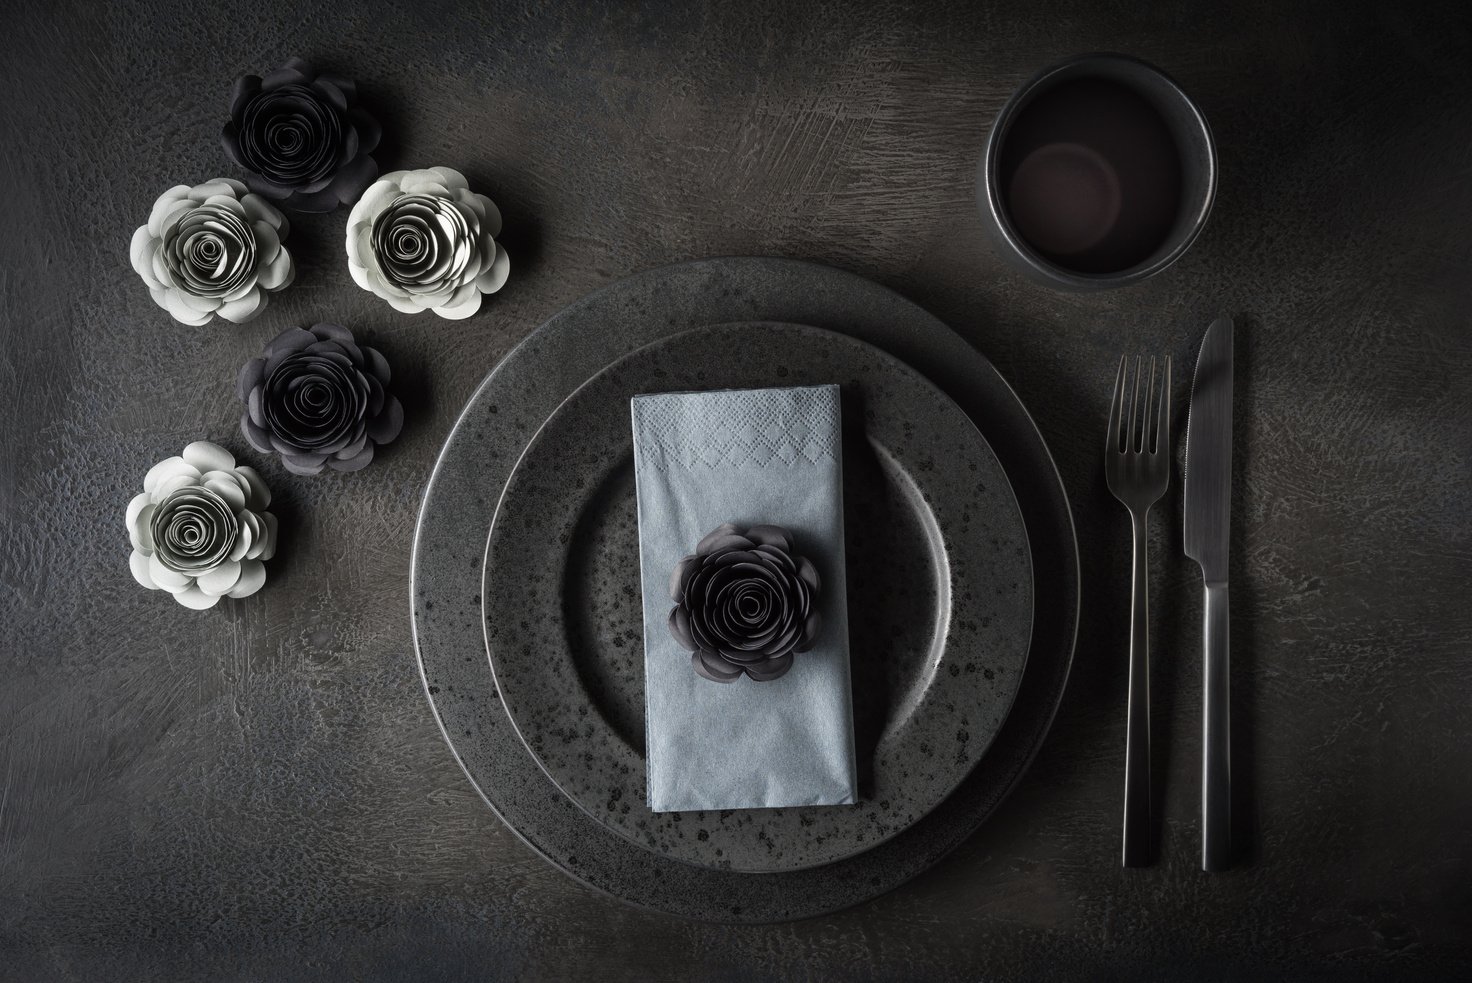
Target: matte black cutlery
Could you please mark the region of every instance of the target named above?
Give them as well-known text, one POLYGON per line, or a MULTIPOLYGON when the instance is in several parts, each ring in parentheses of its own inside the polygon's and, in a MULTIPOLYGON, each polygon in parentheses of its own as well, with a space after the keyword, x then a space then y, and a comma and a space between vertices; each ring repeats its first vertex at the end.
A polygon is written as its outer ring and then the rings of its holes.
POLYGON ((1169 484, 1171 452, 1170 429, 1171 359, 1164 358, 1163 376, 1157 387, 1156 358, 1150 358, 1147 377, 1142 369, 1142 359, 1121 358, 1109 419, 1105 459, 1106 481, 1111 492, 1130 512, 1133 528, 1133 578, 1130 646, 1125 795, 1123 826, 1123 865, 1130 868, 1149 864, 1151 851, 1151 805, 1148 610, 1148 512, 1164 494, 1169 484))
POLYGON ((1185 496, 1184 551, 1200 565, 1205 586, 1202 793, 1202 869, 1215 872, 1231 865, 1229 673, 1229 615, 1228 570, 1232 436, 1233 322, 1224 316, 1210 325, 1202 344, 1195 372, 1188 419, 1184 480, 1185 496))

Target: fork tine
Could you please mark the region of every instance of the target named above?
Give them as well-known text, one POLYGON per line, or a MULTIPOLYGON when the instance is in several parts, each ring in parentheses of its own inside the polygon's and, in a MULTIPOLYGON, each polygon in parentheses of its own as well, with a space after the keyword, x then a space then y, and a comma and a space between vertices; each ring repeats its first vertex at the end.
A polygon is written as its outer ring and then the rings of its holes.
POLYGON ((1125 389, 1127 356, 1121 356, 1113 394, 1111 401, 1107 435, 1107 454, 1118 454, 1121 449, 1121 413, 1125 389))
POLYGON ((1169 449, 1170 445, 1171 405, 1171 374, 1172 364, 1170 356, 1166 356, 1164 360, 1163 380, 1157 413, 1154 453, 1160 453, 1169 449))
POLYGON ((1139 448, 1140 453, 1147 453, 1151 451, 1156 417, 1156 356, 1151 356, 1149 363, 1149 372, 1142 412, 1142 421, 1139 448))
POLYGON ((1142 407, 1140 400, 1140 383, 1142 364, 1141 356, 1136 356, 1134 370, 1134 382, 1132 390, 1128 428, 1125 441, 1125 451, 1130 452, 1136 451, 1138 446, 1137 433, 1141 431, 1143 422, 1140 417, 1140 411, 1142 407))

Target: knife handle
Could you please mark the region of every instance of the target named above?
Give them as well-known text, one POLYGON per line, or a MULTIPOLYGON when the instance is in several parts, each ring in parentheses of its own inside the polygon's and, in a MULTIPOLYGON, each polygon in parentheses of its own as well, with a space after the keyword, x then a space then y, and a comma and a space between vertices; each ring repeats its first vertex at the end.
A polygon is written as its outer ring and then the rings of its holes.
POLYGON ((1208 872, 1226 870, 1231 864, 1230 716, 1229 681, 1229 596, 1227 583, 1208 583, 1205 594, 1204 639, 1204 691, 1202 807, 1202 869, 1208 872))
POLYGON ((1151 863, 1151 809, 1148 598, 1148 509, 1134 516, 1132 613, 1129 648, 1126 763, 1122 862, 1124 867, 1144 867, 1151 863))

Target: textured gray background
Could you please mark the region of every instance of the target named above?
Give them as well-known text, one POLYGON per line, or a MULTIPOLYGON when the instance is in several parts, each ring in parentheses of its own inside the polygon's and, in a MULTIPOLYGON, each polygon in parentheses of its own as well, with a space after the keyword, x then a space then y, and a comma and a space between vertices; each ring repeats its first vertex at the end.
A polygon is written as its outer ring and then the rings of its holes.
POLYGON ((233 4, 8 4, 0 46, 0 177, 6 189, 0 281, 0 976, 14 980, 108 978, 923 978, 1466 975, 1472 914, 1472 604, 1469 378, 1472 367, 1472 22, 1453 5, 1167 4, 487 4, 461 12, 432 2, 366 5, 266 0, 233 4), (667 262, 736 252, 814 258, 876 278, 943 316, 999 366, 1040 420, 1075 502, 1087 589, 1076 671, 1053 734, 1015 797, 964 848, 917 882, 858 910, 797 924, 727 929, 626 909, 567 880, 503 828, 470 788, 437 732, 413 665, 406 584, 417 498, 458 408, 498 358, 554 310, 614 277, 667 262), (457 165, 504 207, 513 266, 509 286, 467 323, 401 316, 351 284, 342 255, 343 213, 293 222, 299 281, 250 326, 183 327, 153 305, 126 261, 128 237, 166 186, 231 173, 216 142, 231 79, 296 52, 356 77, 385 122, 387 166, 457 165), (1121 351, 1171 353, 1188 369, 1200 331, 1219 309, 1242 317, 1234 597, 1236 780, 1251 851, 1245 868, 1214 878, 1197 873, 1198 604, 1194 572, 1179 556, 1178 496, 1155 527, 1155 680, 1164 859, 1143 872, 1116 868, 1124 722, 1127 523, 1104 489, 1098 451, 1114 360, 1121 351), (1208 231, 1180 265, 1150 285, 1098 296, 1063 296, 1018 280, 984 247, 971 181, 985 126, 1011 88, 1042 63, 1090 48, 1127 50, 1163 65, 1200 100, 1221 143, 1221 192, 1208 231), (335 318, 370 336, 398 369, 410 419, 402 438, 364 473, 295 479, 247 450, 236 430, 235 369, 282 327, 335 318), (199 437, 219 440, 259 466, 277 493, 285 543, 262 594, 199 615, 137 588, 128 572, 123 509, 149 464, 199 437))

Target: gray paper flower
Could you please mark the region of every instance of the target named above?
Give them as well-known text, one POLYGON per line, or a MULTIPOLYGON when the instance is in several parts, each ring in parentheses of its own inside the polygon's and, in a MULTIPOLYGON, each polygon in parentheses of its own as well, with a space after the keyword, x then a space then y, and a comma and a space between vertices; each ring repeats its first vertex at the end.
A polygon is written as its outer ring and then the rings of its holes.
POLYGON ((793 655, 812 648, 821 624, 817 603, 821 582, 812 562, 794 553, 789 531, 773 525, 755 525, 743 531, 727 522, 702 538, 693 555, 683 558, 672 573, 669 593, 676 604, 669 616, 669 630, 680 645, 691 652, 695 672, 714 682, 731 682, 744 673, 755 681, 771 681, 783 675, 792 667, 793 655))
POLYGON ((400 312, 417 313, 427 309, 450 319, 468 318, 479 309, 482 295, 497 292, 509 276, 509 257, 495 238, 502 230, 501 214, 489 198, 470 191, 464 175, 448 167, 433 167, 428 169, 390 172, 371 185, 350 212, 345 243, 352 277, 361 287, 378 295, 400 312))
POLYGON ((372 462, 375 446, 392 442, 403 426, 402 404, 386 390, 391 377, 388 363, 375 348, 357 345, 351 332, 340 325, 321 323, 308 330, 290 328, 268 344, 262 354, 245 363, 238 378, 238 395, 247 404, 240 426, 251 446, 264 453, 278 453, 289 472, 313 476, 328 467, 341 471, 355 471, 372 462))
POLYGON ((265 582, 264 562, 275 554, 277 519, 266 510, 271 494, 259 475, 249 466, 237 466, 232 454, 215 444, 201 441, 189 444, 180 455, 157 463, 144 478, 144 491, 129 502, 126 521, 133 548, 129 566, 137 581, 146 588, 165 590, 186 607, 203 610, 216 604, 221 596, 244 597, 256 592, 265 582))
POLYGON ((146 283, 155 302, 184 324, 203 325, 216 316, 238 323, 250 320, 265 308, 268 293, 287 287, 295 276, 292 258, 282 243, 290 228, 283 215, 259 196, 249 193, 240 181, 220 178, 192 187, 180 185, 168 190, 156 201, 147 224, 135 230, 130 249, 132 265, 146 283))
POLYGON ((357 198, 379 173, 372 153, 381 138, 380 125, 357 104, 355 84, 347 79, 319 73, 304 59, 292 58, 281 68, 263 77, 248 74, 237 80, 231 94, 230 119, 223 127, 221 140, 228 157, 247 172, 246 181, 251 191, 303 212, 328 212, 357 198))

